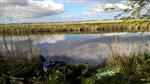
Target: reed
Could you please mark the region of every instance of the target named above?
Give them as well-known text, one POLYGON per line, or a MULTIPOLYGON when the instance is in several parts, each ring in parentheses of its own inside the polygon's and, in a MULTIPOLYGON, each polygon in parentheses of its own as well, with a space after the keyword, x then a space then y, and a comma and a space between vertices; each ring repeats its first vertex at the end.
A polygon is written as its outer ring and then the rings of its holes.
POLYGON ((91 32, 95 33, 106 32, 133 32, 142 31, 140 32, 146 31, 150 31, 150 22, 148 21, 122 21, 120 22, 109 22, 101 23, 103 22, 97 23, 75 23, 67 24, 69 23, 57 24, 45 24, 47 23, 39 24, 0 24, 0 34, 30 34, 47 33, 86 33, 91 32))

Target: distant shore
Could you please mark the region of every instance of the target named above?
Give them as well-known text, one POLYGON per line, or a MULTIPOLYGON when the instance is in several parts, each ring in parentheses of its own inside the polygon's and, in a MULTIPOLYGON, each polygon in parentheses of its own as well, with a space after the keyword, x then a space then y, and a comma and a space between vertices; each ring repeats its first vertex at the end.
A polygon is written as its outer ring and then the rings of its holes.
POLYGON ((0 34, 32 34, 49 33, 95 33, 112 32, 141 32, 145 31, 149 32, 150 30, 150 21, 148 20, 129 20, 125 21, 121 20, 107 20, 105 21, 89 21, 73 22, 56 23, 28 23, 6 24, 0 24, 0 34))

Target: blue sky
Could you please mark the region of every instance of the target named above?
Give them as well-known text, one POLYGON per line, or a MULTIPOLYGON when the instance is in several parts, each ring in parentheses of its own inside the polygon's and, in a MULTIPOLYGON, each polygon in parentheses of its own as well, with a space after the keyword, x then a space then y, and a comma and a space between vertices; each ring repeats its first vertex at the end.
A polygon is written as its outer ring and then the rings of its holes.
POLYGON ((121 11, 122 10, 130 7, 124 6, 125 0, 12 0, 1 0, 0 3, 2 4, 0 10, 1 11, 0 16, 0 23, 18 23, 29 22, 27 23, 34 22, 57 22, 76 21, 93 20, 97 20, 110 19, 114 19, 114 16, 118 15, 121 11), (113 11, 104 11, 105 8, 112 7, 114 6, 114 3, 116 7, 117 6, 118 9, 113 11))

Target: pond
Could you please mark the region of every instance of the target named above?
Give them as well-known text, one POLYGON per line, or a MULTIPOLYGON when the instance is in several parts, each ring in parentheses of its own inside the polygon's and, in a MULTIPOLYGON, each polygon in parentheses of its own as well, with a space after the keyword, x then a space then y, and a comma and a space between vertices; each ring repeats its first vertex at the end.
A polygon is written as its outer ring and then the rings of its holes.
POLYGON ((39 55, 39 54, 57 61, 64 61, 70 63, 90 64, 94 64, 94 65, 103 63, 107 58, 113 55, 128 56, 131 54, 150 52, 150 32, 140 32, 130 33, 125 32, 121 33, 112 33, 92 34, 60 34, 40 35, 32 35, 8 36, 0 36, 0 42, 1 54, 3 54, 10 57, 26 57, 30 59, 32 56, 39 55))

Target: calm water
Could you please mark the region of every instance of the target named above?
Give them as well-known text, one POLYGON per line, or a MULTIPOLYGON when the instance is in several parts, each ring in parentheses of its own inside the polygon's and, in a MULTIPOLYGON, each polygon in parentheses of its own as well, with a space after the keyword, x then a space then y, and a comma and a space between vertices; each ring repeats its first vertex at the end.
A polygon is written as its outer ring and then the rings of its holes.
POLYGON ((129 33, 125 32, 123 33, 113 33, 93 34, 63 34, 43 35, 39 35, 19 36, 0 36, 0 44, 1 52, 5 54, 9 54, 9 56, 17 56, 15 55, 21 56, 25 56, 30 57, 33 55, 38 54, 40 54, 46 57, 49 57, 54 60, 60 61, 64 61, 73 63, 94 64, 99 64, 106 60, 107 58, 113 54, 118 54, 121 56, 128 55, 133 53, 142 52, 149 52, 150 50, 150 32, 146 32, 142 33, 141 32, 133 33, 129 33), (32 49, 32 54, 31 56, 30 49, 31 51, 32 49))

